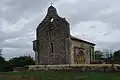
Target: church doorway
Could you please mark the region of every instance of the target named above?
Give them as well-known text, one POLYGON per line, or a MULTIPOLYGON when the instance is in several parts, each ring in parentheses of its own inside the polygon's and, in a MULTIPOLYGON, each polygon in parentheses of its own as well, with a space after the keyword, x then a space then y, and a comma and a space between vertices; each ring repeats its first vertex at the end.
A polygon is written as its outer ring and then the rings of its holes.
POLYGON ((83 48, 74 47, 74 63, 77 64, 85 64, 85 58, 84 55, 85 57, 84 50, 83 48))

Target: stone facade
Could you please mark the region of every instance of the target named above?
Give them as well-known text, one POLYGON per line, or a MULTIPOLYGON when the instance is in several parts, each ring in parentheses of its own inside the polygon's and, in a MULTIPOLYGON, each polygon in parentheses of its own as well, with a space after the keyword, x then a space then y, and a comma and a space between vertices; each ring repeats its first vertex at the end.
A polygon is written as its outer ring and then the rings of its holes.
POLYGON ((34 45, 36 44, 37 47, 34 47, 37 49, 34 49, 36 53, 36 61, 37 59, 36 63, 39 64, 66 64, 70 63, 70 31, 69 24, 65 19, 60 17, 61 16, 58 16, 56 9, 52 6, 51 6, 48 8, 48 12, 46 16, 42 22, 42 24, 41 22, 37 28, 37 34, 36 32, 37 36, 36 35, 37 39, 38 40, 34 41, 34 45))
MULTIPOLYGON (((71 37, 70 33, 70 29, 69 24, 65 19, 65 18, 60 17, 57 13, 56 9, 52 6, 51 5, 48 9, 47 15, 46 15, 44 19, 38 26, 36 30, 36 40, 33 41, 33 49, 35 52, 35 56, 36 64, 47 64, 45 65, 52 64, 69 64, 76 63, 75 58, 76 58, 74 54, 75 54, 74 50, 74 46, 75 47, 81 48, 80 44, 84 44, 86 45, 85 50, 86 51, 87 46, 92 46, 94 49, 94 44, 92 43, 87 42, 78 40, 80 41, 75 40, 75 38, 71 37)), ((85 60, 86 62, 87 60, 89 64, 91 58, 90 57, 87 52, 87 56, 85 60)), ((85 55, 85 52, 83 52, 83 55, 85 55)), ((84 45, 83 48, 84 50, 84 45)), ((84 56, 83 58, 85 58, 84 56)))
POLYGON ((88 42, 84 40, 74 37, 71 37, 71 40, 72 44, 71 49, 72 63, 75 64, 85 64, 83 63, 89 64, 90 62, 91 61, 95 59, 94 50, 94 48, 95 44, 93 43, 88 42))

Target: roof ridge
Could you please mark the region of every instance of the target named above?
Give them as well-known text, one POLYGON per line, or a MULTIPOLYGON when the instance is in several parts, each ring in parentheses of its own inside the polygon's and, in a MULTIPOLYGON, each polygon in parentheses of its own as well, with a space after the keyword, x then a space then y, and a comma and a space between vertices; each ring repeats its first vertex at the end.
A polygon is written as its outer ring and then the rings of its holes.
POLYGON ((70 35, 72 40, 76 40, 84 42, 90 44, 94 45, 96 44, 82 39, 81 39, 74 36, 70 35))

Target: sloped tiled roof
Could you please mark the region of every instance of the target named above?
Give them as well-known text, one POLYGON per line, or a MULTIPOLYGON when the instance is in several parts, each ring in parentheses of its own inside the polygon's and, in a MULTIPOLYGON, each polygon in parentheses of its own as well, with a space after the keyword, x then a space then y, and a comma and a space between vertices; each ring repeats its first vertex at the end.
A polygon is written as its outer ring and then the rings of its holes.
POLYGON ((74 40, 82 42, 93 45, 95 46, 95 43, 93 43, 80 39, 73 36, 71 36, 71 39, 74 40))

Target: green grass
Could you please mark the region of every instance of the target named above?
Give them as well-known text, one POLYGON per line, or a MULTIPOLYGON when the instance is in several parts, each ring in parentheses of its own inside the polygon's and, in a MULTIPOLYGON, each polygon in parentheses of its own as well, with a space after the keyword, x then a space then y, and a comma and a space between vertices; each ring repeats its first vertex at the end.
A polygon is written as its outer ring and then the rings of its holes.
MULTIPOLYGON (((71 72, 61 71, 49 72, 51 71, 47 72, 43 71, 39 72, 40 71, 34 72, 30 71, 32 72, 12 72, 0 73, 0 75, 16 76, 22 76, 35 77, 39 79, 40 80, 48 80, 48 77, 52 78, 49 80, 120 80, 120 73, 118 72, 114 73, 110 73, 96 72, 71 72)), ((11 80, 13 79, 7 78, 0 78, 0 80, 11 80)), ((18 78, 20 77, 17 77, 17 80, 23 80, 18 78)), ((23 79, 26 80, 28 79, 23 79)))

